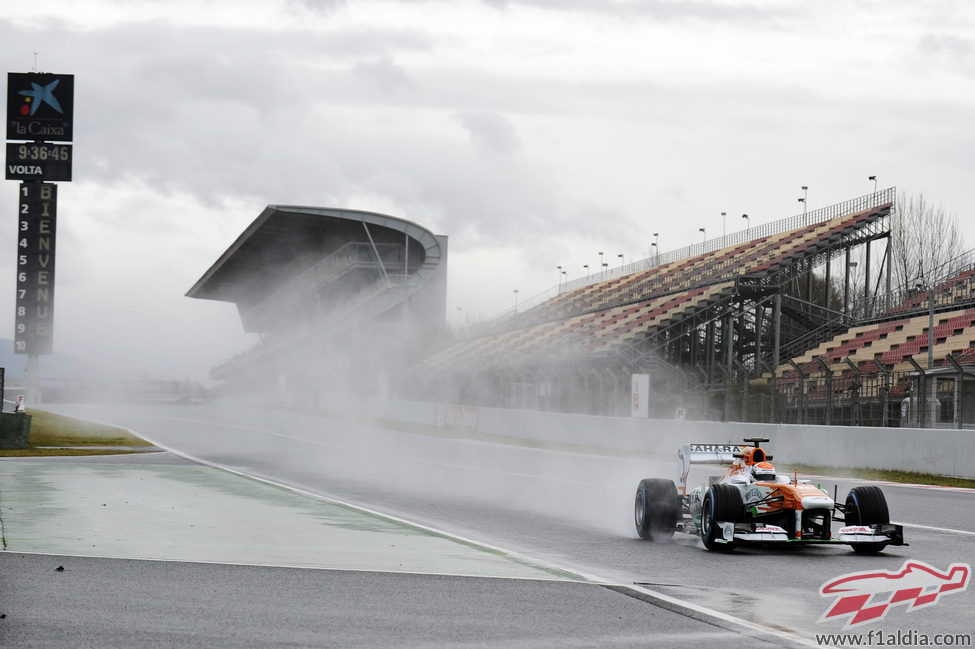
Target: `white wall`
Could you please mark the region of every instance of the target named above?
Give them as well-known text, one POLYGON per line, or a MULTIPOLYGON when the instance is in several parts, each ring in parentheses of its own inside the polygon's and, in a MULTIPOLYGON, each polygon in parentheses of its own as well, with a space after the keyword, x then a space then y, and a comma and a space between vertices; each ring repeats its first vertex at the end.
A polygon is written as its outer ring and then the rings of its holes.
POLYGON ((797 463, 823 466, 911 471, 975 479, 975 430, 853 427, 659 420, 579 415, 412 402, 375 400, 369 403, 369 411, 376 418, 445 428, 466 429, 480 433, 528 440, 584 446, 608 450, 653 453, 669 458, 675 456, 678 445, 687 442, 740 442, 745 436, 770 438, 769 449, 780 466, 797 463))

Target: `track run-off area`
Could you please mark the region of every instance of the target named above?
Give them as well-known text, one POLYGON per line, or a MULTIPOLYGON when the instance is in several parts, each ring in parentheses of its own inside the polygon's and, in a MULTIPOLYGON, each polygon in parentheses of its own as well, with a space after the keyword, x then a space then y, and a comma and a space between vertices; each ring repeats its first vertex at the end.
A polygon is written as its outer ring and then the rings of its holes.
MULTIPOLYGON (((818 646, 824 634, 901 634, 899 638, 973 638, 972 591, 957 592, 921 609, 895 603, 879 622, 846 629, 842 620, 820 620, 834 600, 819 595, 822 583, 845 574, 870 570, 895 571, 910 559, 941 569, 975 558, 975 490, 882 484, 893 521, 904 525, 906 547, 890 547, 878 555, 858 555, 844 545, 784 549, 740 548, 729 554, 707 552, 696 537, 678 535, 669 542, 642 542, 632 526, 633 493, 640 478, 674 476, 674 460, 521 445, 436 432, 404 431, 279 409, 201 403, 187 406, 47 405, 49 411, 123 427, 171 452, 106 459, 0 461, 0 514, 6 549, 0 556, 0 638, 9 646, 57 646, 59 624, 26 638, 16 585, 29 598, 54 598, 63 611, 72 611, 70 583, 84 595, 133 582, 136 619, 89 628, 84 633, 125 636, 141 624, 160 638, 199 639, 201 647, 219 637, 225 646, 383 646, 645 647, 698 646, 712 641, 777 646, 818 646), (177 607, 182 622, 173 629, 162 623, 153 602, 177 607), (40 508, 11 498, 49 497, 40 508)), ((841 501, 850 487, 867 482, 806 475, 841 501)), ((708 479, 694 469, 689 484, 708 479)))

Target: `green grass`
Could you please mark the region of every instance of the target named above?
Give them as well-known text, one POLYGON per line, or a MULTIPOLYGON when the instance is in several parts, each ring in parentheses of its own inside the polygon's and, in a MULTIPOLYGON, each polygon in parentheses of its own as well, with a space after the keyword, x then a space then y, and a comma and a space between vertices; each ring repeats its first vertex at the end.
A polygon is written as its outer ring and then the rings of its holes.
POLYGON ((152 444, 120 428, 98 424, 74 418, 38 410, 28 409, 27 414, 31 416, 31 425, 27 449, 0 449, 0 457, 62 456, 73 455, 100 455, 139 452, 124 448, 113 449, 91 448, 84 447, 140 447, 151 448, 152 444))
POLYGON ((800 473, 859 479, 915 484, 969 488, 975 488, 975 480, 970 479, 912 472, 858 468, 842 468, 797 464, 793 467, 800 473))

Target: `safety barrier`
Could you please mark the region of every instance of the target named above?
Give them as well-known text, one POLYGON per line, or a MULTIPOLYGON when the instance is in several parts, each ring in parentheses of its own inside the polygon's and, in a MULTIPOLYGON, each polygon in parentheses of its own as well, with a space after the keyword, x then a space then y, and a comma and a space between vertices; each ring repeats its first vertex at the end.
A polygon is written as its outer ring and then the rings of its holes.
POLYGON ((777 464, 786 469, 793 463, 838 468, 857 468, 905 471, 975 479, 975 431, 959 429, 927 429, 736 423, 679 420, 660 420, 582 415, 389 400, 373 400, 367 410, 376 418, 522 440, 530 442, 585 447, 608 452, 627 452, 675 457, 679 444, 690 442, 737 443, 746 437, 767 437, 777 464))

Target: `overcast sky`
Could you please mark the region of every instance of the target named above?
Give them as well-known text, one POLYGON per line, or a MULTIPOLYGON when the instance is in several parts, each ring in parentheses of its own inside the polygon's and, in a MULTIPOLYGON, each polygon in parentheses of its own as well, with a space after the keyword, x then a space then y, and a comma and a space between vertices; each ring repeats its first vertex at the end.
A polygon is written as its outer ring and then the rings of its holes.
MULTIPOLYGON (((870 175, 901 193, 920 193, 958 216, 970 242, 974 227, 965 198, 975 172, 975 4, 963 1, 623 0, 253 0, 185 1, 42 0, 3 6, 0 28, 6 72, 29 72, 38 71, 75 75, 74 181, 59 185, 55 350, 167 378, 205 378, 210 368, 256 342, 242 331, 234 306, 183 295, 267 204, 297 204, 371 210, 409 219, 450 238, 448 319, 490 318, 512 305, 557 285, 559 264, 575 279, 599 265, 598 250, 612 266, 649 256, 654 231, 664 252, 709 238, 744 228, 744 212, 753 226, 801 212, 802 184, 811 210, 874 191, 870 175)), ((17 181, 4 181, 0 195, 10 214, 7 241, 0 248, 0 295, 9 295, 8 317, 0 320, 0 336, 13 338, 17 181)))

